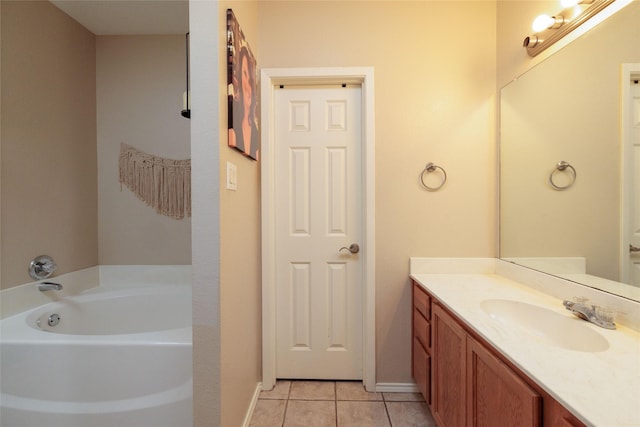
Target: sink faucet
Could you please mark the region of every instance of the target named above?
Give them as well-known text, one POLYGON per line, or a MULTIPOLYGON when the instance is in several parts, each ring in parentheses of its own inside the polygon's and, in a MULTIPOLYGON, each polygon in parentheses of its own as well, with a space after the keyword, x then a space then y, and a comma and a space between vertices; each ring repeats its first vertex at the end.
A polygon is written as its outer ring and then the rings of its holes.
POLYGON ((55 290, 59 291, 64 287, 60 284, 52 282, 43 282, 39 284, 38 283, 38 288, 40 291, 55 290))
POLYGON ((591 304, 585 298, 584 300, 580 299, 579 301, 572 301, 566 300, 562 302, 565 308, 570 311, 578 317, 585 320, 607 329, 616 329, 616 326, 613 320, 613 315, 610 310, 605 309, 599 306, 591 304))

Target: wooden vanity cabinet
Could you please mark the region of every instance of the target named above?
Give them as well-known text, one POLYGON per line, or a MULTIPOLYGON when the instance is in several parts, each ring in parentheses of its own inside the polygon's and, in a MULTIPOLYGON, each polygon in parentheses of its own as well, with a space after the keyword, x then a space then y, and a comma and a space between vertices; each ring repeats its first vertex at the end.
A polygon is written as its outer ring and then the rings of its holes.
POLYGON ((466 332, 456 320, 443 311, 440 305, 434 304, 432 308, 433 316, 433 390, 432 415, 439 425, 450 427, 461 427, 465 426, 467 372, 466 368, 467 338, 466 332))
POLYGON ((490 345, 440 304, 435 297, 429 295, 418 284, 413 285, 413 348, 412 371, 419 389, 424 396, 439 427, 478 427, 524 426, 582 427, 582 423, 490 345), (429 342, 425 347, 422 337, 424 328, 428 329, 429 342), (421 306, 426 301, 432 305, 427 311, 421 306))
POLYGON ((471 426, 500 427, 514 426, 531 427, 540 425, 540 396, 485 347, 468 334, 458 321, 437 304, 432 306, 433 318, 433 395, 432 414, 440 426, 455 427, 471 426))
POLYGON ((431 403, 431 327, 430 323, 431 317, 431 301, 429 296, 418 286, 414 284, 412 298, 412 374, 418 388, 428 405, 431 403))
POLYGON ((516 373, 494 355, 483 345, 471 337, 467 337, 467 375, 469 382, 467 389, 467 426, 492 426, 496 427, 519 426, 541 426, 542 396, 531 387, 516 373), (501 414, 497 418, 496 414, 501 414))

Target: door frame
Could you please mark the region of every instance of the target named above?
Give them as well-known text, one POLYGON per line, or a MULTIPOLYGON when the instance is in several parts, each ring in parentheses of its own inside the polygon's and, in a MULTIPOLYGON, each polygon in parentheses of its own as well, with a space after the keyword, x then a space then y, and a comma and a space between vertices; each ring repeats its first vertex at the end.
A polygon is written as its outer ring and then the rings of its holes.
POLYGON ((630 270, 630 263, 629 248, 630 240, 629 236, 630 232, 628 218, 634 198, 630 188, 624 185, 624 183, 633 179, 632 175, 633 169, 633 153, 631 149, 632 137, 631 127, 633 118, 632 117, 631 78, 640 74, 640 63, 623 63, 621 73, 621 105, 620 109, 622 118, 621 123, 621 150, 622 154, 621 169, 621 199, 620 226, 621 237, 620 240, 620 262, 619 266, 620 270, 620 282, 627 283, 631 283, 630 270))
POLYGON ((375 369, 376 348, 375 343, 375 146, 374 123, 374 84, 372 67, 343 67, 339 68, 269 68, 261 70, 261 184, 262 250, 262 390, 271 390, 275 384, 276 378, 276 297, 275 264, 275 203, 274 96, 274 86, 289 84, 360 84, 362 89, 362 194, 363 254, 362 265, 363 349, 363 383, 367 391, 375 391, 376 384, 375 369))

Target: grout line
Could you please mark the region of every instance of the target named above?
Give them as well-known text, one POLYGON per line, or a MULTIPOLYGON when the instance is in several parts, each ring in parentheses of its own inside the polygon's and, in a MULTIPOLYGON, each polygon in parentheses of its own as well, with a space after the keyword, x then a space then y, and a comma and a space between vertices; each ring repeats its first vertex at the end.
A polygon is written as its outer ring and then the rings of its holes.
MULTIPOLYGON (((286 419, 288 408, 289 401, 290 399, 290 395, 292 387, 292 383, 293 382, 289 381, 288 391, 287 391, 285 403, 285 407, 283 416, 282 421, 282 425, 279 427, 284 427, 284 426, 286 419)), ((277 380, 276 383, 277 385, 277 380)))
POLYGON ((326 398, 319 399, 309 398, 291 398, 293 399, 288 399, 286 400, 299 401, 307 401, 311 402, 316 401, 325 401, 334 402, 336 401, 335 397, 334 399, 326 398))
POLYGON ((283 416, 282 421, 282 423, 280 427, 284 427, 285 422, 287 414, 288 408, 289 400, 288 398, 285 402, 285 407, 283 416))
POLYGON ((389 422, 389 426, 392 427, 393 427, 389 412, 386 401, 384 403, 385 412, 387 416, 387 418, 389 422))
POLYGON ((334 396, 335 400, 334 401, 335 421, 335 427, 338 427, 338 413, 337 402, 338 404, 337 395, 337 382, 334 382, 334 396))

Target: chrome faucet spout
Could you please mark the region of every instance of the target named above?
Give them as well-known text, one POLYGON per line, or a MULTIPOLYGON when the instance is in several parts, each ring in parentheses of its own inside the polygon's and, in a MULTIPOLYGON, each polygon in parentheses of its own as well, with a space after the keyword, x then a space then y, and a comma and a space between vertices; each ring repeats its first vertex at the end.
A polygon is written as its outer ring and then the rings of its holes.
POLYGON ((588 321, 603 328, 610 329, 616 329, 616 325, 613 320, 613 314, 609 311, 598 306, 587 303, 565 300, 563 304, 565 308, 581 319, 588 321))
POLYGON ((57 291, 62 290, 63 286, 60 284, 52 282, 43 282, 39 284, 38 283, 38 288, 40 291, 57 290, 57 291))

